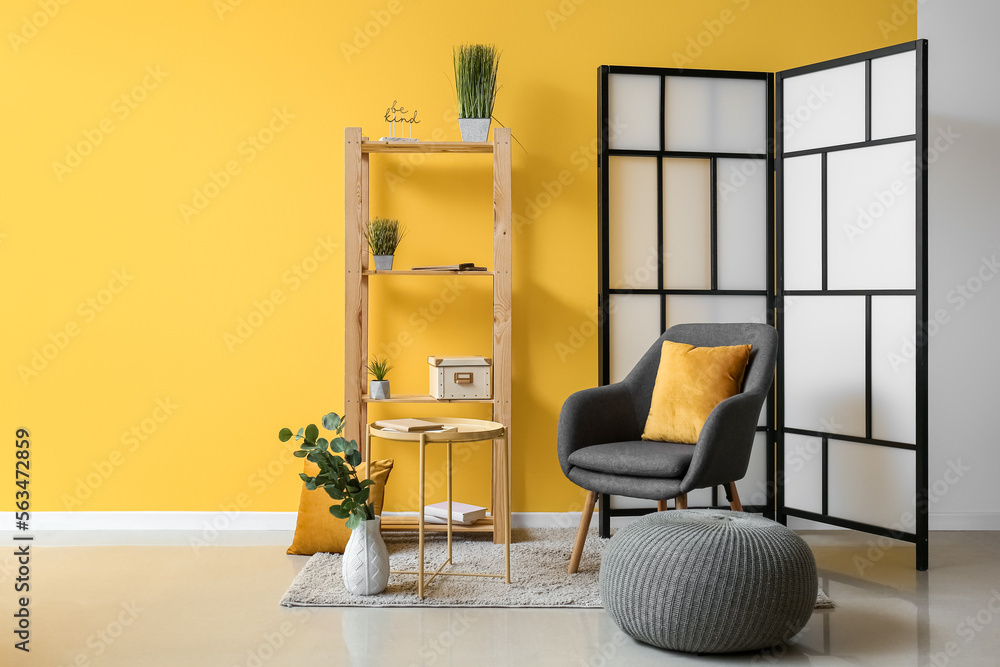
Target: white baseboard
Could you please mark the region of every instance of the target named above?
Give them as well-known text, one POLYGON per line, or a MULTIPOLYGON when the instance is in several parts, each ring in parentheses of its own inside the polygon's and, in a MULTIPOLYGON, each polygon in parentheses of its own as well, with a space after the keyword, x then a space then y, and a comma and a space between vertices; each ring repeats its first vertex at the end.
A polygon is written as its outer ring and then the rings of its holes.
MULTIPOLYGON (((294 530, 296 518, 296 512, 35 512, 31 514, 30 531, 83 531, 96 530, 113 531, 117 530, 166 531, 174 530, 213 531, 249 531, 294 530)), ((1000 530, 1000 513, 949 513, 930 515, 930 529, 937 531, 993 531, 1000 530)), ((575 528, 579 524, 580 512, 514 512, 512 516, 512 526, 516 528, 575 528)), ((0 532, 14 531, 16 515, 12 512, 0 512, 0 532)), ((797 529, 837 529, 830 526, 790 518, 789 525, 797 529)), ((637 517, 614 517, 612 525, 616 528, 626 525, 637 517)), ((387 515, 406 514, 386 512, 387 515)), ((594 526, 598 520, 595 511, 594 526)))
MULTIPOLYGON (((295 530, 296 512, 217 512, 32 512, 29 532, 38 531, 82 531, 97 530, 114 531, 118 530, 149 531, 163 530, 224 531, 295 530)), ((15 526, 14 512, 0 513, 0 531, 14 530, 15 526)))

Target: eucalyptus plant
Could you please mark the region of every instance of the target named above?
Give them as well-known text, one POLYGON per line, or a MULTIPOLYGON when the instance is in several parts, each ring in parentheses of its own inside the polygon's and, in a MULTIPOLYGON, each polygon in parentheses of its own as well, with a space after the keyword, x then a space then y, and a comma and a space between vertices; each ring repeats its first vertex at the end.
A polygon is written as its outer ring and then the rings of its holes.
POLYGON ((373 255, 393 255, 406 232, 405 226, 396 219, 391 219, 380 217, 376 217, 367 224, 364 232, 364 236, 373 255))
POLYGON ((368 364, 367 368, 370 374, 374 377, 376 381, 384 381, 389 371, 393 369, 393 366, 389 365, 389 359, 385 358, 381 360, 376 356, 373 355, 372 361, 368 364))
MULTIPOLYGON (((360 526, 365 521, 375 519, 373 506, 369 500, 370 488, 374 483, 371 479, 359 480, 356 468, 362 461, 362 455, 355 440, 346 440, 342 435, 347 420, 331 411, 322 418, 323 429, 335 432, 336 437, 330 440, 319 436, 319 430, 314 423, 302 428, 294 435, 296 441, 303 441, 293 455, 315 463, 320 468, 317 476, 299 475, 310 491, 321 487, 332 499, 341 502, 332 504, 329 510, 334 517, 347 520, 346 527, 352 530, 360 526)), ((293 437, 292 430, 283 427, 278 434, 280 442, 286 442, 293 437)))
POLYGON ((491 44, 465 44, 453 48, 453 59, 459 111, 459 118, 491 118, 498 86, 497 81, 500 53, 496 46, 491 44))

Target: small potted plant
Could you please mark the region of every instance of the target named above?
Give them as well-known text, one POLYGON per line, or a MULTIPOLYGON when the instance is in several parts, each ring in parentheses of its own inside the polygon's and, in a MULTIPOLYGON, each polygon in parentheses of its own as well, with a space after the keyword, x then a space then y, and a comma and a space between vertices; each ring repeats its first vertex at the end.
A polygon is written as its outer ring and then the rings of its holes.
POLYGON ((453 59, 459 115, 459 122, 463 140, 485 142, 487 138, 496 95, 498 88, 497 81, 500 53, 495 45, 481 44, 466 44, 453 48, 453 59))
MULTIPOLYGON (((330 506, 330 512, 336 519, 346 519, 346 527, 352 531, 343 556, 342 576, 347 590, 353 595, 370 595, 382 592, 387 584, 389 569, 388 553, 380 533, 380 517, 375 515, 369 496, 371 487, 374 483, 371 479, 359 480, 356 468, 363 460, 356 441, 342 438, 346 420, 331 411, 321 419, 324 429, 335 432, 334 439, 319 437, 319 430, 314 423, 302 428, 294 435, 296 441, 302 440, 293 456, 304 458, 318 465, 319 473, 315 476, 299 473, 308 490, 322 489, 336 502, 330 506)), ((286 442, 294 436, 289 428, 282 428, 278 435, 280 442, 286 442)))
POLYGON ((364 236, 373 255, 376 270, 392 270, 394 254, 406 232, 405 228, 398 220, 378 217, 370 220, 365 229, 364 236))
POLYGON ((367 366, 369 373, 375 378, 370 381, 369 398, 376 400, 390 398, 390 388, 389 381, 385 379, 388 373, 393 367, 388 362, 388 357, 380 360, 375 355, 367 366))

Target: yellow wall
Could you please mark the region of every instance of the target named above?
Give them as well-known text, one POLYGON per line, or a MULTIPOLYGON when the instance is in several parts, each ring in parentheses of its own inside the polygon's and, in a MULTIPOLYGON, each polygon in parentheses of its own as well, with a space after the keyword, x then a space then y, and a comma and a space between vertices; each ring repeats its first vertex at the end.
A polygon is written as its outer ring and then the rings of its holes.
MULTIPOLYGON (((0 393, 0 432, 9 437, 22 425, 31 431, 33 510, 211 510, 291 511, 297 506, 297 464, 275 437, 280 427, 303 425, 343 406, 343 127, 358 124, 374 137, 384 134, 383 110, 395 100, 420 113, 416 136, 459 139, 451 87, 451 46, 463 42, 495 41, 503 50, 496 115, 524 146, 514 148, 514 511, 564 511, 580 508, 581 494, 560 473, 553 447, 558 410, 568 393, 596 383, 596 339, 572 337, 593 315, 596 293, 596 168, 594 160, 596 68, 602 64, 777 70, 916 38, 915 16, 890 32, 893 1, 712 0, 439 2, 408 0, 182 0, 157 2, 5 0, 0 17, 6 36, 0 87, 5 92, 0 231, 0 310, 4 315, 0 393)), ((403 265, 462 260, 489 262, 490 181, 488 157, 418 163, 379 158, 372 176, 372 213, 401 217, 412 229, 396 260, 403 265)), ((485 282, 465 281, 456 296, 444 278, 397 285, 375 294, 372 349, 393 352, 395 392, 425 388, 427 354, 489 354, 489 296, 485 282), (404 349, 387 348, 401 331, 413 338, 404 349)), ((485 503, 485 453, 467 450, 457 455, 465 467, 460 496, 485 503)), ((390 481, 389 509, 413 508, 406 485, 413 458, 395 451, 400 466, 390 481)), ((12 491, 0 489, 4 509, 12 509, 12 491)), ((8 469, 13 466, 14 447, 5 447, 8 469)), ((481 406, 463 414, 485 416, 481 406)))

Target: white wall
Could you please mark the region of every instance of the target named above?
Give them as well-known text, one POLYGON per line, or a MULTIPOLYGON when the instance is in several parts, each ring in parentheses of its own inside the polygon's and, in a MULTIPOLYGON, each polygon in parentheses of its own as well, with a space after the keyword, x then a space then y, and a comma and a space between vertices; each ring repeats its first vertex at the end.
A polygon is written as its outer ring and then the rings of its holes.
POLYGON ((996 81, 1000 65, 1000 45, 995 38, 1000 19, 1000 4, 994 0, 920 0, 918 15, 918 35, 929 40, 929 82, 931 147, 937 142, 938 154, 931 153, 929 192, 929 313, 942 310, 947 319, 930 337, 929 395, 930 481, 942 495, 931 507, 931 529, 1000 529, 1000 343, 1000 264, 1000 223, 1000 84, 996 81))

